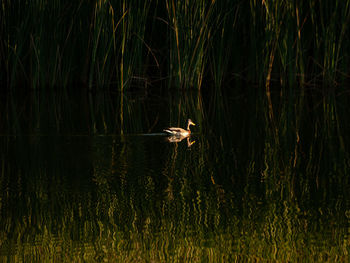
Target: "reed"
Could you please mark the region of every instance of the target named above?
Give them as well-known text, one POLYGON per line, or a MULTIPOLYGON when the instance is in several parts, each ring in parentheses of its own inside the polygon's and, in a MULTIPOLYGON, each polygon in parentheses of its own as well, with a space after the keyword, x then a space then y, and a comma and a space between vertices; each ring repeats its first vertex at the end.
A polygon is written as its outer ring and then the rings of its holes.
POLYGON ((136 78, 140 79, 169 77, 175 81, 173 86, 202 88, 204 79, 207 83, 215 83, 216 89, 226 80, 238 77, 264 86, 267 91, 273 82, 294 89, 296 84, 314 85, 321 82, 334 84, 349 78, 348 68, 349 62, 349 42, 350 1, 319 1, 313 0, 308 2, 284 0, 272 1, 176 1, 172 0, 164 1, 108 1, 98 0, 87 3, 83 2, 53 1, 46 3, 37 0, 31 1, 17 1, 4 1, 1 7, 1 36, 0 48, 1 72, 0 81, 8 87, 18 86, 22 84, 33 87, 46 86, 68 86, 77 82, 82 83, 94 89, 98 87, 105 89, 112 84, 122 91, 136 78))
POLYGON ((3 22, 2 32, 5 37, 1 44, 3 52, 2 59, 6 66, 6 77, 2 76, 2 80, 14 85, 18 84, 18 79, 34 87, 42 85, 62 85, 79 81, 85 82, 90 86, 102 86, 112 83, 121 76, 124 80, 123 85, 135 74, 142 72, 142 50, 144 46, 143 42, 146 19, 150 1, 143 2, 139 1, 125 2, 96 1, 90 4, 63 2, 52 2, 44 4, 40 1, 25 2, 21 3, 16 1, 11 3, 7 2, 2 6, 3 22))
POLYGON ((216 88, 219 89, 223 86, 223 82, 227 76, 230 68, 235 65, 229 60, 233 60, 236 51, 239 47, 238 43, 239 41, 235 36, 237 21, 239 18, 239 14, 240 6, 237 4, 233 5, 229 2, 219 1, 215 4, 212 19, 212 27, 208 50, 210 55, 208 59, 208 67, 210 70, 210 76, 216 88))
POLYGON ((92 49, 90 67, 90 71, 89 86, 93 86, 96 79, 99 86, 104 86, 112 83, 117 84, 118 88, 122 92, 135 75, 138 76, 142 73, 144 56, 143 55, 145 45, 144 41, 147 18, 151 1, 122 1, 118 2, 104 1, 98 1, 95 6, 93 18, 91 22, 91 26, 93 34, 92 41, 92 49))
POLYGON ((202 82, 206 63, 208 59, 207 55, 209 43, 213 29, 212 18, 215 4, 215 0, 210 2, 206 1, 192 2, 194 1, 178 1, 170 0, 165 2, 168 14, 169 34, 169 42, 170 47, 169 52, 170 76, 175 78, 177 81, 177 86, 184 87, 195 87, 200 90, 202 82))

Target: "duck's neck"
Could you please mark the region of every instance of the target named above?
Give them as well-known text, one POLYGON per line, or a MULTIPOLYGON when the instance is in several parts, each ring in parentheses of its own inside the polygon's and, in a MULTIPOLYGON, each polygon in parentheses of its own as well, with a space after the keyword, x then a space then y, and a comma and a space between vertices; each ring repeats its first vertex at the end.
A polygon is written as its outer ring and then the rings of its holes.
POLYGON ((188 121, 187 127, 187 131, 190 131, 190 123, 188 121))

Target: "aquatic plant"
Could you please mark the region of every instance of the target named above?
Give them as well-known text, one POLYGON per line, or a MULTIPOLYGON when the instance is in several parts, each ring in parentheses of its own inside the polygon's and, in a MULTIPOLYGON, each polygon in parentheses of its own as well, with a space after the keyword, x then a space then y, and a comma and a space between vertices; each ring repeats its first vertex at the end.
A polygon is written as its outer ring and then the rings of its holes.
POLYGON ((75 83, 83 83, 91 87, 103 87, 112 84, 122 90, 135 79, 146 79, 150 77, 169 77, 175 81, 173 86, 201 88, 204 79, 213 81, 218 86, 226 79, 234 77, 242 78, 252 82, 263 83, 277 82, 283 86, 293 87, 295 83, 316 84, 320 81, 333 83, 348 79, 349 56, 347 52, 350 42, 348 38, 350 13, 350 1, 311 1, 307 2, 282 0, 274 1, 169 1, 95 1, 87 3, 83 2, 55 1, 46 2, 38 1, 20 1, 3 1, 1 8, 1 36, 0 48, 1 72, 0 81, 9 88, 23 84, 34 88, 40 86, 65 86, 75 83), (155 63, 157 68, 150 69, 155 63))

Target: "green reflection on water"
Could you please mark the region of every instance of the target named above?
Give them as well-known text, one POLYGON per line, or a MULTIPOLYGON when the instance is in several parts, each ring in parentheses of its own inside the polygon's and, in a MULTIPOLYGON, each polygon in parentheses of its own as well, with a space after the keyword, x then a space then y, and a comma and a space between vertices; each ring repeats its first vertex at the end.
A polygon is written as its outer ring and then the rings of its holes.
POLYGON ((0 260, 29 261, 64 261, 181 262, 198 261, 219 262, 270 260, 302 262, 306 260, 323 261, 347 261, 349 256, 349 163, 346 109, 337 109, 331 99, 324 99, 318 112, 299 116, 294 107, 285 107, 276 122, 278 133, 269 127, 267 115, 258 104, 255 109, 249 108, 239 99, 233 99, 222 115, 208 111, 206 115, 211 122, 199 122, 193 138, 196 142, 190 148, 185 141, 178 143, 168 143, 164 136, 127 135, 123 136, 68 136, 54 135, 6 136, 0 137, 1 150, 0 199, 0 260), (245 114, 235 114, 231 112, 245 112, 245 114))

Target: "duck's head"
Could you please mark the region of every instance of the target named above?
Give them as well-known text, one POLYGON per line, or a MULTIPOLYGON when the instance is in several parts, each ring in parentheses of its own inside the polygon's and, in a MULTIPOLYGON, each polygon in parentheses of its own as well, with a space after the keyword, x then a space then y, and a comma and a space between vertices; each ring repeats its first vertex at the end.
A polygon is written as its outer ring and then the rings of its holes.
POLYGON ((190 125, 191 125, 195 126, 196 124, 190 119, 188 119, 187 129, 189 130, 190 125))
POLYGON ((188 119, 188 125, 192 125, 195 126, 196 124, 190 119, 188 119))

